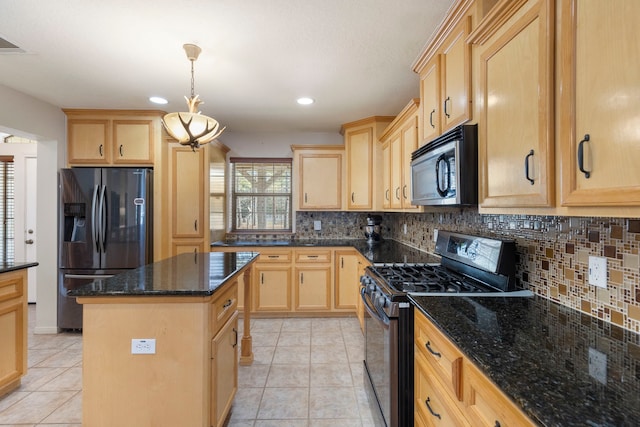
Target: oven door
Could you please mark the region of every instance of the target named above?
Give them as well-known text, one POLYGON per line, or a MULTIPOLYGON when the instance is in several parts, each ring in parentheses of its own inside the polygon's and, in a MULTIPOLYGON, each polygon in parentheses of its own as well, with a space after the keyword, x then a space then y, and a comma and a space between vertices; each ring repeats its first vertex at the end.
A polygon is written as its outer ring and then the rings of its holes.
POLYGON ((398 318, 389 318, 382 309, 376 306, 364 288, 361 288, 361 296, 365 311, 365 384, 369 394, 370 402, 377 402, 377 406, 372 404, 372 408, 379 417, 377 425, 392 427, 398 426, 398 375, 397 371, 398 361, 398 318))
POLYGON ((452 141, 426 152, 411 162, 412 204, 417 205, 451 205, 460 203, 457 193, 459 175, 457 171, 458 146, 460 141, 452 141))

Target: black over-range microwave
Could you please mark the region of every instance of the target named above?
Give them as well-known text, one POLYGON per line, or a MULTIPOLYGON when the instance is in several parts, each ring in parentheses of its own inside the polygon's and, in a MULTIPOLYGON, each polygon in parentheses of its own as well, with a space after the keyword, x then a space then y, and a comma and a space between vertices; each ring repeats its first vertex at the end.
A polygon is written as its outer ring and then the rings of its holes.
POLYGON ((462 125, 455 128, 419 148, 411 155, 411 202, 415 205, 442 205, 453 206, 476 205, 478 200, 478 166, 477 125, 462 125))

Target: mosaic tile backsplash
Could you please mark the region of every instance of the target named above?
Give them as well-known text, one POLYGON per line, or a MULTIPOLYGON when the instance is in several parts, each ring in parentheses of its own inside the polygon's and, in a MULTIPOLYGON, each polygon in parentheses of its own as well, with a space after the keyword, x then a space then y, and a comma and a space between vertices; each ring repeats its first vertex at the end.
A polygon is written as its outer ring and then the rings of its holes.
MULTIPOLYGON (((439 229, 470 234, 512 239, 516 241, 518 249, 517 283, 520 288, 530 289, 537 294, 640 334, 640 219, 514 215, 480 215, 475 208, 436 213, 383 213, 382 235, 431 253, 435 249, 434 230, 439 229), (605 257, 607 262, 607 289, 591 286, 588 281, 589 256, 605 257)), ((332 238, 364 238, 363 227, 366 223, 367 213, 338 212, 296 212, 296 239, 332 238), (322 222, 322 231, 313 231, 313 220, 322 222)))

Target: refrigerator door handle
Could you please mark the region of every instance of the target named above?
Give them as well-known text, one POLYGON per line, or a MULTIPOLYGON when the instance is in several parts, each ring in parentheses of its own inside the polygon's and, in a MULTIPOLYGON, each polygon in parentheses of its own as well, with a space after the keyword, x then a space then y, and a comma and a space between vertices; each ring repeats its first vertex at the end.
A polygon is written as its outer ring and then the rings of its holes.
POLYGON ((96 216, 97 212, 96 211, 98 207, 96 202, 98 197, 99 189, 100 185, 96 185, 93 194, 91 210, 91 224, 92 222, 91 231, 91 235, 96 248, 96 252, 100 252, 100 246, 98 232, 98 228, 96 222, 96 216))
POLYGON ((106 185, 102 186, 102 190, 100 195, 99 220, 100 228, 99 232, 100 236, 100 242, 101 252, 105 254, 106 248, 106 231, 107 217, 105 195, 106 189, 106 185))
POLYGON ((64 277, 66 279, 105 279, 110 278, 114 276, 113 274, 107 275, 93 275, 73 274, 65 274, 64 277))

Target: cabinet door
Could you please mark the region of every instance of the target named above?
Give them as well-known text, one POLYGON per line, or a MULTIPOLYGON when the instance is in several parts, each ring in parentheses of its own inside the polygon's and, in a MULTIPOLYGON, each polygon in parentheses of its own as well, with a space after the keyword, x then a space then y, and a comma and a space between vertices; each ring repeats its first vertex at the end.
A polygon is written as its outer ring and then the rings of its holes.
POLYGON ((0 353, 0 393, 9 391, 12 387, 12 383, 17 386, 19 379, 27 372, 27 318, 26 285, 27 269, 0 274, 0 345, 3 349, 0 353))
POLYGON ((174 238, 195 237, 203 237, 205 225, 204 220, 204 201, 205 191, 204 182, 206 178, 205 172, 205 150, 201 148, 194 152, 188 147, 179 147, 173 146, 171 150, 172 178, 172 234, 174 238))
POLYGON ((471 115, 470 101, 471 61, 471 46, 465 41, 469 34, 471 26, 471 17, 468 16, 460 21, 447 38, 443 47, 442 56, 441 86, 442 90, 441 106, 442 110, 442 122, 443 132, 456 126, 470 119, 471 115))
POLYGON ((336 251, 336 261, 335 300, 334 308, 339 309, 355 309, 357 300, 359 297, 359 264, 358 255, 350 251, 336 251))
POLYGON ((348 166, 347 164, 347 179, 348 197, 347 208, 355 210, 372 209, 372 176, 373 154, 373 131, 371 127, 347 133, 346 144, 348 166))
POLYGON ((382 198, 383 202, 383 209, 389 209, 391 206, 391 146, 390 141, 388 141, 382 145, 382 172, 383 176, 382 180, 383 184, 382 190, 383 190, 382 198))
POLYGON ((331 265, 305 265, 296 268, 296 298, 295 310, 300 311, 323 311, 331 309, 331 265))
POLYGON ((68 139, 67 153, 69 165, 80 164, 97 164, 95 165, 107 164, 110 162, 111 150, 109 142, 111 138, 110 133, 109 120, 89 119, 68 119, 67 125, 68 139))
POLYGON ((411 160, 411 154, 417 149, 418 143, 418 128, 417 117, 413 116, 402 128, 401 133, 402 148, 401 153, 401 185, 402 185, 400 194, 401 198, 401 206, 403 210, 417 210, 418 208, 411 204, 411 170, 410 166, 411 160))
POLYGON ((291 264, 283 265, 272 264, 266 265, 257 262, 254 269, 255 273, 254 279, 255 311, 291 311, 291 264))
POLYGON ((640 97, 637 92, 640 85, 640 51, 637 40, 638 17, 640 13, 640 2, 634 0, 598 1, 568 1, 562 1, 561 20, 561 86, 564 92, 560 98, 561 118, 559 126, 562 146, 562 204, 572 206, 640 206, 640 135, 638 131, 638 117, 640 110, 640 97))
POLYGON ((211 352, 212 356, 211 367, 212 376, 211 381, 211 417, 210 426, 222 427, 229 412, 238 388, 238 379, 237 374, 238 366, 238 327, 237 322, 238 316, 237 311, 233 316, 213 339, 211 352))
POLYGON ((390 205, 391 209, 402 209, 402 203, 402 146, 401 133, 397 132, 390 140, 391 151, 390 170, 390 175, 391 201, 390 205))
POLYGON ((441 111, 440 104, 441 94, 439 82, 440 56, 436 54, 431 61, 422 72, 420 80, 421 126, 422 131, 420 145, 426 143, 434 139, 441 134, 441 111))
POLYGON ((299 205, 300 209, 329 209, 340 210, 342 206, 342 198, 341 187, 342 179, 341 175, 342 167, 342 156, 339 154, 303 154, 299 156, 300 162, 300 184, 299 205))
POLYGON ((510 426, 519 426, 523 427, 536 425, 529 420, 529 419, 516 405, 477 368, 471 363, 465 360, 464 369, 464 374, 465 394, 464 399, 466 404, 467 416, 472 426, 481 427, 510 426))
POLYGON ((154 126, 152 120, 113 120, 113 158, 115 164, 153 164, 153 156, 154 126))
POLYGON ((479 148, 481 207, 551 206, 554 201, 553 85, 553 36, 553 16, 550 1, 540 0, 527 3, 528 10, 523 9, 519 15, 515 15, 505 26, 505 30, 492 35, 482 46, 480 56, 480 85, 483 98, 479 129, 479 148))

